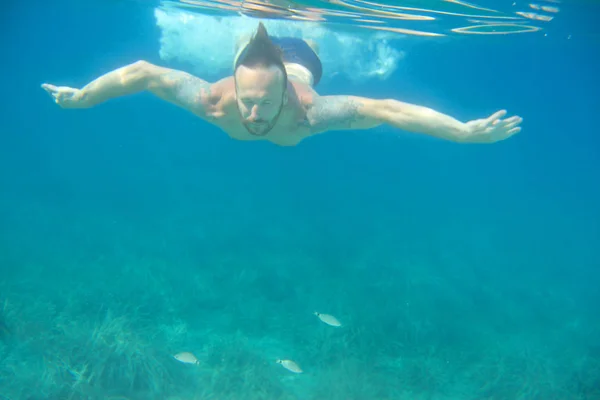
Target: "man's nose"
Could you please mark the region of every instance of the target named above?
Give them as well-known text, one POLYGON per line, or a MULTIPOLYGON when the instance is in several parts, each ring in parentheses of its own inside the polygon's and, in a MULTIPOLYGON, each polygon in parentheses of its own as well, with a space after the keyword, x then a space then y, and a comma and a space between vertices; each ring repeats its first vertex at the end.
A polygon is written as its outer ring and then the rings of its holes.
POLYGON ((261 111, 257 104, 252 107, 250 119, 251 118, 253 120, 261 119, 261 111))

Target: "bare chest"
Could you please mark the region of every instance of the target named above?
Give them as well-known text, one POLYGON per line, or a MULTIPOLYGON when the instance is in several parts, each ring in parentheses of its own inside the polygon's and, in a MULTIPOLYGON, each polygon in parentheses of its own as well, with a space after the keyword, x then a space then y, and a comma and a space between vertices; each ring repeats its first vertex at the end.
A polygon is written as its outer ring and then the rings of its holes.
POLYGON ((263 136, 252 135, 246 128, 239 117, 227 118, 216 124, 228 135, 235 140, 252 141, 262 140, 271 142, 281 146, 294 146, 307 137, 311 135, 311 131, 310 126, 305 116, 304 110, 288 110, 288 114, 284 119, 280 119, 277 123, 268 133, 263 136))
POLYGON ((230 123, 223 126, 221 128, 227 135, 236 140, 251 141, 263 140, 264 141, 269 141, 278 145, 285 146, 294 146, 310 135, 310 130, 308 126, 301 121, 295 124, 277 125, 264 136, 258 136, 250 134, 244 126, 240 123, 230 123))

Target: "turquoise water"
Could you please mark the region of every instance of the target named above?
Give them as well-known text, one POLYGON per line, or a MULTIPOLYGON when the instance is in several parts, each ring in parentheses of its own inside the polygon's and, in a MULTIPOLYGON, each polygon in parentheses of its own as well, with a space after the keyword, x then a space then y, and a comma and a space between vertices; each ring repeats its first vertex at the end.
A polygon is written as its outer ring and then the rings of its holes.
MULTIPOLYGON (((208 124, 143 92, 84 110, 60 110, 38 86, 43 82, 80 87, 99 75, 139 59, 174 68, 220 74, 214 67, 193 64, 195 55, 177 58, 171 53, 181 42, 166 42, 165 26, 157 21, 156 4, 135 1, 85 2, 64 1, 51 4, 22 3, 3 7, 1 40, 3 50, 0 146, 0 399, 336 400, 600 400, 600 246, 600 145, 595 115, 599 107, 597 4, 584 2, 560 4, 561 12, 538 32, 507 35, 459 35, 444 24, 431 27, 445 37, 404 36, 384 42, 399 53, 387 76, 369 76, 370 63, 352 66, 362 79, 351 82, 339 60, 327 59, 342 72, 327 77, 317 89, 322 94, 348 93, 372 97, 389 97, 432 107, 465 121, 485 117, 502 107, 524 118, 522 133, 493 145, 461 145, 384 127, 368 131, 336 131, 308 139, 295 147, 280 147, 264 142, 237 142, 208 124), (343 327, 329 327, 312 314, 316 311, 337 316, 343 327), (275 362, 278 358, 295 360, 305 372, 296 375, 275 362), (192 351, 199 365, 179 363, 173 355, 192 351)), ((187 43, 200 48, 209 40, 204 36, 187 43)), ((510 7, 489 1, 484 6, 505 10, 510 7)))

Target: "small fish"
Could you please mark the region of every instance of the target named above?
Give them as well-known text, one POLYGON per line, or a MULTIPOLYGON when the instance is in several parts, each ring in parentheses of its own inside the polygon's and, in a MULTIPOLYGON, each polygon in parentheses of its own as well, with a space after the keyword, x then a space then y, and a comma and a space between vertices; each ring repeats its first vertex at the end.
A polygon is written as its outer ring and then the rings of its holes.
POLYGON ((292 372, 297 373, 303 373, 302 369, 298 366, 298 364, 291 360, 283 360, 280 359, 275 361, 280 364, 286 369, 292 372))
POLYGON ((315 312, 314 315, 315 315, 323 322, 331 326, 337 327, 341 327, 342 325, 341 324, 337 318, 331 315, 315 312))
POLYGON ((188 352, 182 352, 175 354, 173 357, 177 360, 183 363, 190 364, 198 365, 199 361, 192 353, 188 352))

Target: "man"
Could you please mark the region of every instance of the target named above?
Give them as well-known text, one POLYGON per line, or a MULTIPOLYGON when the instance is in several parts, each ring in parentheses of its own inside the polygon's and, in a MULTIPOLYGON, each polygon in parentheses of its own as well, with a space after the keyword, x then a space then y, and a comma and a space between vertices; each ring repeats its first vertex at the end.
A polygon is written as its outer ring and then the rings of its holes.
POLYGON ((326 131, 349 129, 367 129, 386 124, 408 131, 432 136, 460 143, 491 143, 506 139, 519 132, 522 119, 516 116, 505 119, 506 110, 498 111, 489 117, 464 123, 431 109, 390 99, 373 99, 349 95, 321 96, 313 89, 321 77, 322 66, 314 50, 305 42, 299 39, 287 38, 271 39, 261 22, 256 33, 237 55, 232 76, 210 83, 184 72, 156 66, 144 61, 139 61, 103 75, 81 89, 43 84, 43 88, 51 95, 56 103, 64 108, 89 108, 112 98, 146 90, 180 107, 217 126, 231 137, 240 140, 266 140, 282 146, 296 145, 303 139, 326 131))

